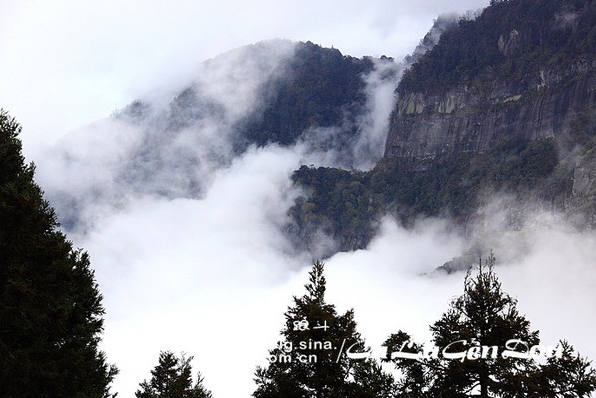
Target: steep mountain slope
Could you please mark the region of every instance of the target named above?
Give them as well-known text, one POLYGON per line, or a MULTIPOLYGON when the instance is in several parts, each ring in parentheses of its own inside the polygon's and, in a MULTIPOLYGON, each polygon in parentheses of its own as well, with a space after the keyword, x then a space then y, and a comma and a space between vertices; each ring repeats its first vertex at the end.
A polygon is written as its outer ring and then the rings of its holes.
MULTIPOLYGON (((296 43, 281 41, 271 41, 243 47, 206 62, 197 81, 180 91, 169 104, 169 111, 165 116, 165 125, 170 133, 181 130, 206 117, 216 115, 223 119, 228 110, 224 91, 233 91, 236 96, 247 96, 240 103, 232 124, 237 136, 236 149, 241 150, 252 144, 263 145, 270 143, 288 145, 296 142, 309 128, 339 126, 353 120, 362 110, 365 100, 363 75, 372 71, 374 64, 371 58, 356 58, 342 55, 339 50, 320 47, 310 42, 296 43), (208 79, 215 78, 220 85, 222 77, 229 80, 222 82, 229 87, 210 87, 208 79), (241 86, 250 83, 250 88, 241 86), (247 99, 256 103, 246 103, 247 99)), ((131 116, 138 121, 145 120, 151 116, 151 105, 139 100, 127 107, 120 116, 131 116)))
POLYGON ((107 204, 118 207, 125 206, 130 196, 152 195, 170 199, 201 197, 215 171, 227 166, 251 146, 279 145, 286 146, 300 143, 306 150, 332 154, 333 164, 352 167, 357 157, 378 160, 382 155, 382 148, 366 142, 362 126, 367 109, 368 94, 366 77, 381 71, 377 80, 395 80, 395 63, 390 59, 356 58, 342 55, 337 49, 323 48, 310 42, 300 43, 279 40, 259 43, 234 50, 203 63, 193 81, 169 94, 156 93, 136 101, 110 117, 71 135, 48 157, 52 162, 43 169, 52 170, 65 178, 56 179, 45 175, 45 185, 49 196, 57 208, 63 225, 68 230, 85 227, 86 210, 107 204))
POLYGON ((365 247, 374 234, 380 216, 391 213, 408 223, 421 216, 447 216, 465 226, 473 221, 477 211, 497 196, 509 195, 512 225, 516 223, 529 207, 539 207, 567 212, 580 225, 593 226, 596 220, 594 144, 596 127, 596 2, 587 0, 567 1, 510 0, 495 2, 475 18, 465 18, 444 33, 436 46, 418 59, 404 75, 397 89, 398 100, 392 116, 383 159, 373 171, 364 173, 321 168, 304 167, 294 174, 296 184, 309 188, 310 196, 301 199, 291 211, 295 222, 288 229, 308 246, 317 229, 337 241, 336 251, 365 247))
MULTIPOLYGON (((206 62, 197 80, 176 94, 170 103, 163 107, 138 100, 116 117, 132 122, 143 129, 144 140, 132 153, 131 173, 125 176, 126 182, 142 189, 152 185, 151 180, 155 180, 155 173, 175 171, 184 178, 183 185, 165 184, 159 188, 168 196, 195 196, 200 193, 202 182, 196 178, 196 169, 206 163, 207 168, 217 167, 243 152, 250 145, 262 146, 271 143, 283 145, 293 144, 312 130, 337 126, 339 129, 324 137, 338 152, 346 149, 350 141, 357 138, 356 116, 362 113, 366 100, 362 75, 371 72, 374 66, 372 60, 367 58, 359 59, 342 55, 338 50, 322 48, 309 42, 299 43, 272 41, 244 47, 206 62), (201 147, 209 161, 196 152, 201 147), (184 146, 179 145, 181 140, 186 142, 184 146)), ((312 136, 310 140, 322 144, 318 137, 312 136)))
POLYGON ((516 138, 532 140, 557 137, 569 131, 582 115, 591 111, 596 104, 596 36, 594 3, 587 1, 525 1, 497 2, 473 21, 462 20, 457 29, 453 29, 444 34, 439 44, 410 69, 404 76, 398 87, 400 98, 393 117, 386 147, 385 161, 392 161, 433 158, 442 154, 484 151, 508 139, 516 138))

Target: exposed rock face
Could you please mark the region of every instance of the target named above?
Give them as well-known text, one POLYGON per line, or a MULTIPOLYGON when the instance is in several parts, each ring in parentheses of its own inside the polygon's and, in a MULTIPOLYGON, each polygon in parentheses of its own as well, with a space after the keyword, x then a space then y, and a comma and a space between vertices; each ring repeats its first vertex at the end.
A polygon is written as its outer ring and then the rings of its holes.
POLYGON ((592 196, 592 200, 594 200, 593 196, 596 191, 596 157, 593 150, 590 157, 585 164, 578 165, 574 170, 573 183, 573 196, 592 196))
POLYGON ((596 227, 596 151, 593 147, 575 161, 573 170, 572 185, 572 194, 566 205, 567 212, 577 218, 578 223, 592 228, 596 227))
MULTIPOLYGON (((534 146, 525 159, 515 164, 511 170, 518 170, 519 178, 513 173, 506 177, 518 181, 513 185, 495 188, 518 195, 517 206, 523 211, 524 202, 532 202, 545 207, 562 211, 576 219, 579 226, 596 227, 596 158, 594 146, 596 139, 596 48, 593 38, 596 31, 596 3, 587 0, 570 3, 553 0, 510 0, 495 3, 483 11, 477 18, 464 20, 452 29, 445 32, 436 46, 412 65, 404 75, 397 89, 398 99, 391 118, 384 156, 379 168, 388 172, 406 174, 412 177, 439 172, 437 165, 458 163, 467 158, 481 158, 514 142, 551 143, 544 146, 534 146), (519 171, 523 166, 528 173, 538 169, 541 183, 519 171)), ((444 175, 439 178, 427 177, 439 190, 447 185, 444 175)), ((483 180, 483 186, 489 186, 500 178, 494 176, 483 180)), ((499 162, 508 163, 516 156, 505 153, 499 162)))
MULTIPOLYGON (((421 52, 406 60, 407 69, 396 90, 398 97, 392 114, 383 158, 376 168, 368 172, 303 167, 292 175, 294 182, 310 193, 291 209, 292 232, 310 248, 317 244, 314 232, 318 228, 338 242, 337 250, 351 250, 365 247, 376 232, 379 219, 387 213, 409 226, 420 217, 446 217, 473 234, 477 223, 489 223, 491 213, 504 211, 504 227, 515 229, 521 226, 529 213, 553 210, 566 214, 581 227, 596 227, 596 11, 594 0, 504 0, 495 2, 481 12, 444 25, 438 43, 431 31, 420 45, 421 52)), ((455 260, 440 268, 448 273, 466 267, 466 261, 455 260)))
MULTIPOLYGON (((520 84, 513 79, 488 81, 488 87, 469 86, 462 84, 443 92, 408 92, 399 99, 392 120, 386 146, 385 162, 393 162, 403 159, 409 160, 434 158, 438 155, 463 152, 480 152, 485 151, 508 138, 518 137, 532 140, 556 137, 565 133, 581 113, 594 112, 596 105, 596 60, 580 59, 562 68, 550 68, 546 66, 524 84, 520 84)), ((511 39, 502 45, 504 50, 511 44, 511 39)))
MULTIPOLYGON (((484 152, 509 139, 535 140, 571 136, 570 130, 580 118, 596 113, 596 48, 593 38, 596 33, 596 4, 588 0, 580 0, 574 3, 551 0, 509 0, 493 3, 476 17, 462 20, 454 27, 444 33, 436 46, 417 61, 404 76, 398 88, 399 98, 393 113, 386 145, 384 163, 395 164, 403 160, 427 160, 443 155, 484 152)), ((589 117, 590 124, 582 126, 592 137, 596 127, 593 117, 589 117)))
POLYGON ((520 43, 519 33, 516 29, 512 29, 507 38, 504 34, 500 36, 497 44, 500 52, 506 56, 512 55, 519 47, 520 43))

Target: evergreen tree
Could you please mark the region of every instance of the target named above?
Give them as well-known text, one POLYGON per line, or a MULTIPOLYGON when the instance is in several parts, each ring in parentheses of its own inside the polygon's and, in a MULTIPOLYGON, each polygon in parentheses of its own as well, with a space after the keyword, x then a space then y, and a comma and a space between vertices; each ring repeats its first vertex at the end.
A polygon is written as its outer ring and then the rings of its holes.
POLYGON ((540 342, 538 332, 530 330, 530 323, 517 309, 517 301, 503 291, 494 270, 495 259, 492 253, 484 267, 481 261, 476 273, 468 272, 464 285, 464 294, 452 301, 449 309, 431 328, 433 344, 441 349, 459 341, 465 341, 454 346, 453 351, 470 353, 469 348, 476 347, 476 355, 482 355, 482 347, 489 347, 484 356, 479 358, 448 359, 441 355, 415 360, 397 357, 391 358, 390 353, 399 352, 420 352, 423 347, 417 344, 408 345, 411 336, 402 331, 392 335, 385 343, 388 350, 388 357, 402 373, 403 377, 398 383, 399 396, 436 397, 462 398, 471 396, 490 397, 586 397, 596 389, 596 374, 588 361, 576 354, 566 342, 561 342, 563 357, 550 356, 544 366, 532 358, 505 358, 501 355, 507 342, 512 339, 518 339, 527 344, 520 347, 520 352, 540 342), (491 348, 495 346, 501 349, 496 355, 491 348))
POLYGON ((160 353, 158 365, 151 371, 152 377, 149 382, 144 381, 140 384, 140 388, 135 394, 137 398, 212 398, 212 393, 203 386, 203 378, 199 372, 197 376, 197 381, 193 386, 191 361, 194 357, 186 357, 183 355, 179 358, 171 352, 166 351, 160 353))
POLYGON ((591 363, 587 359, 580 356, 567 341, 561 341, 562 351, 562 358, 549 357, 546 364, 542 366, 539 371, 534 373, 531 380, 532 386, 532 392, 531 397, 540 398, 565 398, 590 397, 592 392, 596 391, 596 372, 590 367, 591 363))
POLYGON ((18 135, 22 128, 5 112, 0 110, 0 389, 4 398, 81 397, 105 397, 109 395, 109 385, 116 372, 115 368, 107 364, 104 354, 97 349, 102 326, 104 310, 87 254, 73 249, 72 245, 58 229, 58 224, 53 210, 43 198, 42 192, 34 180, 34 166, 25 164, 18 135))
POLYGON ((305 286, 307 293, 299 298, 294 296, 294 305, 288 309, 285 315, 285 326, 281 333, 281 339, 277 346, 269 352, 269 366, 257 368, 256 377, 257 389, 252 395, 256 398, 350 398, 385 397, 392 396, 394 387, 393 378, 382 370, 380 365, 369 359, 349 359, 345 352, 365 352, 365 343, 357 331, 353 311, 349 310, 344 314, 337 314, 335 307, 325 302, 326 283, 323 263, 316 262, 309 274, 309 283, 305 286))

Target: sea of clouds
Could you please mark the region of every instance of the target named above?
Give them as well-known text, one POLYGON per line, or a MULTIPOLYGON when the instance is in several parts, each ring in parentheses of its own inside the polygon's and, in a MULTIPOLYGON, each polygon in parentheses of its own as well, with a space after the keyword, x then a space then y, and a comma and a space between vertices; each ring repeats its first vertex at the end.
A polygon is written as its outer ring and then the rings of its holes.
MULTIPOLYGON (((140 99, 149 109, 140 120, 119 113, 64 136, 37 157, 38 179, 58 212, 71 239, 90 253, 107 312, 102 347, 121 370, 113 388, 123 396, 131 395, 156 363, 160 349, 195 354, 195 365, 216 397, 249 396, 254 388, 253 373, 275 343, 292 295, 301 295, 313 254, 296 252, 282 230, 295 197, 306 194, 291 183, 292 172, 304 164, 343 166, 334 151, 321 151, 304 139, 291 146, 250 146, 240 153, 234 152, 234 122, 260 106, 259 91, 264 81, 275 75, 293 54, 292 42, 275 41, 233 51, 202 65, 191 84, 218 111, 188 115, 177 121, 177 129, 168 129, 172 120, 172 103, 180 91, 159 91, 140 99)), ((434 269, 473 247, 472 236, 494 249, 499 262, 497 270, 506 291, 519 299, 519 306, 548 344, 567 337, 582 352, 596 359, 596 345, 592 340, 596 300, 595 233, 570 228, 562 217, 549 213, 527 213, 522 227, 516 231, 508 229, 500 200, 495 202, 466 234, 442 219, 423 219, 407 230, 391 217, 384 218, 381 230, 366 249, 336 254, 327 260, 328 300, 342 311, 354 307, 361 332, 371 346, 378 347, 389 334, 401 328, 420 338, 428 337, 428 326, 446 310, 450 299, 462 292, 464 273, 441 274, 434 269)), ((398 64, 379 63, 365 79, 368 103, 360 120, 360 135, 351 148, 355 168, 370 169, 382 154, 388 120, 395 101, 394 90, 402 67, 398 64)))

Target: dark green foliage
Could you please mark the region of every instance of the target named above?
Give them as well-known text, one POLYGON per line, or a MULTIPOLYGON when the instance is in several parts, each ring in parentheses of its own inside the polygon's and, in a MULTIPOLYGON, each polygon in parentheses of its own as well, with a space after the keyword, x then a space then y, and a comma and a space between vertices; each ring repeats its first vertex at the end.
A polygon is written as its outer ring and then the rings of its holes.
POLYGON ((321 167, 315 169, 303 166, 293 174, 293 182, 308 189, 308 198, 300 197, 289 211, 294 223, 289 227, 292 234, 296 235, 298 241, 308 243, 309 238, 314 236, 317 229, 339 240, 342 247, 360 247, 366 245, 374 231, 374 226, 372 222, 380 210, 385 204, 384 198, 375 197, 370 191, 365 173, 353 172, 338 169, 321 167))
POLYGON ((203 386, 203 379, 199 372, 196 382, 193 387, 191 360, 192 362, 193 357, 186 357, 183 355, 179 358, 171 352, 167 351, 160 353, 158 365, 151 372, 152 376, 150 382, 144 381, 140 384, 140 389, 134 394, 138 398, 212 398, 212 393, 203 386))
POLYGON ((596 390, 596 372, 591 368, 591 364, 587 359, 580 356, 567 341, 560 341, 563 348, 563 355, 561 359, 553 358, 549 358, 546 364, 540 367, 540 371, 535 373, 531 381, 533 388, 536 390, 532 396, 537 398, 582 397, 590 397, 590 394, 596 390))
MULTIPOLYGON (((345 55, 335 48, 325 48, 310 42, 295 43, 294 51, 288 59, 280 60, 276 70, 257 88, 259 101, 251 105, 251 111, 230 127, 234 133, 230 140, 235 152, 242 153, 250 145, 262 146, 271 143, 282 145, 290 145, 310 134, 317 128, 333 128, 333 133, 308 137, 308 141, 316 144, 321 150, 323 146, 337 150, 346 149, 359 132, 357 118, 363 114, 367 98, 363 76, 372 71, 374 67, 373 59, 369 57, 357 58, 345 55)), ((180 130, 186 129, 206 118, 224 123, 225 107, 205 93, 199 85, 185 88, 175 96, 158 124, 149 128, 146 142, 140 147, 135 160, 142 163, 140 169, 145 171, 155 163, 161 164, 167 161, 155 147, 162 148, 174 140, 180 130)), ((152 105, 137 99, 115 116, 134 123, 148 122, 152 117, 152 105)), ((247 54, 255 59, 270 57, 271 44, 257 43, 247 54)), ((194 164, 193 160, 182 157, 179 167, 185 169, 194 164)), ((144 174, 137 176, 135 170, 128 170, 126 179, 144 178, 144 174)), ((392 58, 382 57, 382 62, 393 62, 392 58)), ((199 188, 201 184, 193 181, 192 189, 199 188)))
MULTIPOLYGON (((478 391, 482 397, 586 397, 596 389, 596 372, 589 367, 589 362, 579 357, 567 343, 563 342, 563 358, 550 357, 545 365, 541 365, 533 359, 523 358, 503 358, 501 354, 493 357, 488 353, 484 358, 459 360, 447 359, 440 355, 436 358, 426 358, 419 361, 387 357, 404 375, 399 382, 399 396, 436 397, 468 397, 472 391, 478 391)), ((531 331, 529 321, 517 311, 517 301, 504 292, 494 270, 495 259, 491 254, 486 265, 480 264, 476 272, 469 271, 464 284, 464 294, 452 301, 449 310, 431 326, 432 342, 441 349, 454 342, 466 340, 467 346, 459 345, 451 351, 458 352, 474 346, 500 347, 502 351, 509 339, 520 339, 530 347, 539 343, 538 331, 531 331)), ((410 335, 400 330, 385 342, 389 353, 400 351, 403 343, 410 341, 410 335)), ((420 346, 415 346, 409 349, 419 350, 420 346)))
POLYGON ((280 78, 269 82, 269 87, 265 90, 266 106, 262 113, 258 111, 244 128, 244 136, 249 142, 261 145, 272 142, 284 145, 292 144, 308 127, 321 127, 340 126, 347 121, 347 135, 356 134, 350 127, 350 118, 354 118, 361 113, 366 100, 362 75, 372 70, 373 64, 369 58, 360 59, 342 55, 339 50, 324 48, 309 42, 297 44, 296 52, 280 78))
POLYGON ((535 191, 544 193, 542 199, 550 201, 570 189, 566 175, 553 176, 558 163, 558 154, 553 140, 530 141, 517 139, 507 141, 483 154, 461 153, 414 164, 400 165, 393 169, 379 167, 369 172, 352 172, 329 168, 311 168, 303 166, 292 175, 294 183, 307 189, 308 198, 300 198, 290 210, 292 223, 289 227, 290 233, 308 242, 308 237, 314 235, 314 230, 320 229, 337 240, 341 251, 365 247, 374 234, 379 217, 388 213, 394 215, 407 224, 422 216, 448 215, 459 221, 466 221, 473 215, 487 192, 499 191, 512 193, 521 199, 535 191))
POLYGON ((102 327, 104 310, 87 254, 73 249, 71 244, 57 229, 58 225, 53 210, 43 198, 42 192, 33 180, 34 168, 33 164, 25 165, 18 136, 21 130, 20 126, 4 112, 0 110, 0 389, 4 398, 49 397, 108 397, 108 387, 116 372, 115 368, 107 364, 104 355, 97 347, 102 327))
POLYGON ((306 286, 307 294, 300 298, 294 297, 294 304, 285 314, 286 321, 279 345, 269 352, 271 358, 277 358, 264 368, 257 368, 256 377, 257 388, 253 395, 256 398, 333 398, 368 398, 392 396, 394 388, 393 378, 381 370, 380 365, 370 360, 349 359, 344 352, 351 347, 353 352, 362 352, 365 348, 364 342, 357 330, 353 311, 348 311, 344 314, 337 314, 334 306, 325 302, 326 281, 323 273, 324 267, 322 263, 316 261, 309 275, 309 282, 306 286), (331 349, 308 346, 309 342, 329 342, 331 349), (298 326, 301 321, 307 321, 307 330, 301 330, 298 326), (327 325, 328 329, 316 328, 327 325))
POLYGON ((399 93, 445 90, 457 84, 465 83, 479 86, 504 76, 508 78, 514 77, 521 86, 527 84, 537 76, 539 67, 549 64, 555 64, 581 58, 593 59, 596 49, 596 3, 592 0, 509 0, 491 2, 491 6, 485 9, 476 20, 461 20, 457 27, 444 33, 437 45, 406 72, 398 87, 399 93), (517 32, 514 45, 509 47, 509 51, 500 51, 498 43, 501 36, 506 42, 513 30, 517 32), (578 12, 579 17, 572 19, 566 18, 578 12))

